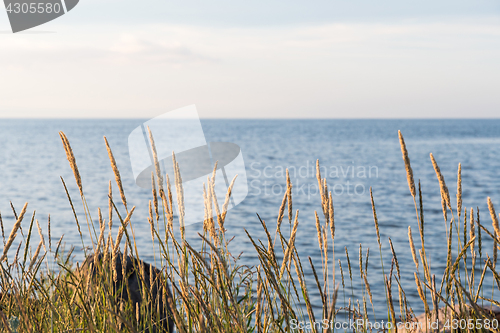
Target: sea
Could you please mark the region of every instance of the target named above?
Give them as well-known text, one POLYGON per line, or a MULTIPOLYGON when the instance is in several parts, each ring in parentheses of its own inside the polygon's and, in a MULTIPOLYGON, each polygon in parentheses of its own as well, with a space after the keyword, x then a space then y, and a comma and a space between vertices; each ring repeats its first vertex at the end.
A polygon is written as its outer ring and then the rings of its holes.
MULTIPOLYGON (((463 207, 480 213, 480 222, 491 231, 492 227, 487 201, 490 196, 500 213, 500 119, 444 119, 420 120, 372 119, 264 120, 200 119, 206 142, 232 143, 240 148, 240 166, 236 184, 246 190, 227 213, 225 225, 227 239, 231 239, 229 249, 235 257, 240 255, 238 264, 254 267, 261 263, 245 230, 255 239, 268 244, 260 220, 264 220, 273 236, 279 211, 286 189, 286 168, 290 172, 294 217, 298 210, 298 230, 294 244, 302 260, 310 297, 317 316, 321 316, 321 300, 309 262, 309 256, 316 268, 321 267, 322 259, 316 231, 315 212, 324 223, 316 173, 317 160, 332 194, 335 216, 334 252, 329 238, 328 264, 335 263, 335 281, 340 284, 337 307, 347 306, 349 300, 367 300, 371 319, 387 319, 384 273, 389 278, 392 256, 388 240, 392 240, 401 272, 400 282, 415 313, 423 312, 424 308, 416 289, 414 276, 415 268, 408 240, 408 226, 412 228, 417 251, 421 248, 414 202, 409 189, 398 136, 398 129, 404 135, 415 180, 420 183, 423 200, 425 249, 438 285, 446 267, 446 228, 441 206, 440 186, 430 159, 430 152, 435 157, 449 190, 454 217, 456 213, 457 169, 461 162, 463 207), (368 251, 367 279, 372 295, 372 306, 359 270, 359 254, 361 246, 364 270, 368 251), (372 189, 380 232, 381 250, 377 240, 370 195, 372 189), (352 282, 349 277, 346 250, 350 258, 352 282), (344 279, 343 289, 338 260, 342 264, 344 279)), ((142 128, 147 119, 2 119, 0 123, 0 210, 6 238, 15 221, 11 203, 18 214, 27 201, 28 209, 23 224, 23 235, 27 234, 32 213, 41 225, 47 243, 49 214, 51 223, 51 250, 62 236, 65 252, 74 247, 72 259, 75 263, 83 259, 82 242, 62 180, 66 184, 82 228, 83 244, 91 246, 85 214, 77 186, 58 132, 63 131, 71 144, 81 176, 85 198, 95 225, 99 206, 107 221, 108 187, 111 179, 117 208, 125 216, 103 137, 107 138, 119 169, 129 208, 136 205, 132 221, 139 253, 144 260, 154 262, 158 252, 152 245, 148 216, 148 203, 152 198, 151 190, 137 186, 129 146, 129 135, 137 128, 142 128)), ((202 222, 186 225, 186 238, 197 247, 202 222)), ((493 243, 482 234, 482 259, 493 255, 493 243)), ((484 283, 484 297, 491 297, 496 286, 489 272, 484 283)), ((392 273, 393 295, 397 314, 398 308, 395 268, 392 273)), ((288 237, 291 227, 287 211, 281 228, 288 237)), ((457 237, 454 229, 453 257, 457 256, 457 237)), ((34 232, 32 243, 39 243, 38 233, 34 232)), ((13 255, 19 243, 15 243, 9 254, 13 255)), ((183 133, 189 143, 190 133, 183 133)))

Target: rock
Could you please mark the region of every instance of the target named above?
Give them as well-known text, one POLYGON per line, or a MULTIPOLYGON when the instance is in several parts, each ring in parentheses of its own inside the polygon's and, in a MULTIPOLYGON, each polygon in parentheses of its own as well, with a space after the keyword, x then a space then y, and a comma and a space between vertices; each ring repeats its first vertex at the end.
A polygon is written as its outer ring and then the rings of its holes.
MULTIPOLYGON (((485 320, 472 315, 473 309, 470 305, 466 305, 466 309, 465 314, 461 312, 460 308, 457 304, 455 307, 455 311, 459 316, 457 317, 450 307, 443 307, 439 309, 437 319, 434 310, 431 314, 431 320, 427 319, 425 313, 420 315, 413 319, 413 321, 405 323, 398 323, 398 332, 416 333, 435 332, 452 332, 451 327, 455 326, 458 331, 473 331, 468 329, 466 327, 469 321, 478 328, 483 328, 485 332, 489 331, 485 320), (460 325, 466 328, 462 330, 460 325)), ((493 324, 495 329, 500 327, 500 308, 494 305, 479 307, 494 320, 496 320, 496 323, 489 322, 489 326, 493 324)))
MULTIPOLYGON (((129 297, 135 307, 136 303, 140 304, 142 301, 142 285, 143 281, 139 278, 140 275, 145 276, 144 280, 145 288, 151 292, 152 300, 148 306, 148 311, 158 311, 162 319, 162 325, 159 327, 154 326, 145 331, 150 333, 163 332, 168 332, 172 333, 174 329, 174 323, 172 313, 170 307, 164 303, 164 299, 171 297, 171 292, 168 284, 164 287, 160 282, 161 272, 156 267, 134 257, 127 256, 125 262, 123 262, 123 257, 120 253, 116 259, 113 269, 115 273, 114 278, 113 292, 117 300, 121 302, 129 302, 129 297), (123 287, 120 292, 120 287, 124 281, 129 288, 123 287), (123 275, 123 265, 125 265, 125 278, 123 275), (141 274, 138 274, 139 270, 143 270, 141 274)), ((94 254, 90 254, 86 259, 82 265, 75 270, 75 276, 83 280, 82 285, 86 286, 90 283, 95 282, 99 272, 94 266, 94 254), (90 277, 91 281, 86 280, 90 277)), ((97 259, 101 264, 103 259, 104 254, 99 253, 97 259)), ((110 267, 107 263, 102 267, 110 267)), ((107 256, 109 261, 111 256, 107 256)), ((140 316, 145 315, 140 312, 140 316)))

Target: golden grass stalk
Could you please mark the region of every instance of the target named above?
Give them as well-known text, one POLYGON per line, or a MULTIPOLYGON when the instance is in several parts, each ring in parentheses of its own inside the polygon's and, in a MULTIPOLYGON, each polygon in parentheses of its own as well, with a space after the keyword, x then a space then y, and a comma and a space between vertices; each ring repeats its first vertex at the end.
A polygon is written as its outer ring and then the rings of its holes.
POLYGON ((498 217, 495 211, 495 209, 492 202, 490 197, 488 197, 487 200, 489 210, 492 221, 492 224, 495 231, 495 235, 497 239, 500 235, 500 229, 498 217))
POLYGON ((106 146, 112 169, 115 176, 115 180, 117 184, 120 194, 122 202, 124 205, 127 210, 127 204, 126 197, 124 192, 122 183, 120 173, 117 167, 116 162, 111 149, 107 139, 104 135, 104 139, 106 146))
POLYGON ((347 259, 349 275, 351 282, 352 280, 352 269, 351 264, 348 253, 347 247, 345 247, 346 259, 347 259))
POLYGON ((41 250, 42 246, 42 241, 40 241, 36 249, 36 250, 31 259, 27 272, 31 272, 33 268, 33 267, 36 262, 41 250))
POLYGON ((155 143, 152 133, 148 125, 148 127, 147 128, 151 147, 156 174, 158 183, 158 187, 160 192, 163 191, 163 179, 159 162, 156 148, 155 143))
POLYGON ((48 235, 49 247, 49 251, 51 251, 51 224, 50 213, 48 216, 48 235))
POLYGON ((419 249, 419 253, 423 268, 425 277, 428 282, 429 284, 431 280, 430 273, 430 272, 426 264, 425 258, 421 249, 419 249))
POLYGON ((372 209, 374 220, 377 238, 379 248, 381 248, 381 242, 379 228, 378 220, 374 202, 372 190, 372 187, 370 187, 370 194, 372 209))
POLYGON ((393 327, 396 327, 396 318, 393 301, 392 296, 391 284, 387 278, 387 276, 384 276, 385 280, 386 287, 387 293, 387 298, 388 298, 391 321, 393 325, 393 327))
POLYGON ((291 182, 288 167, 286 170, 287 187, 288 197, 287 201, 288 211, 288 215, 290 224, 293 218, 292 203, 292 186, 293 186, 291 182), (288 189, 288 188, 290 188, 289 192, 288 189))
MULTIPOLYGON (((179 216, 179 220, 181 235, 181 239, 186 239, 184 234, 185 230, 184 218, 185 214, 184 203, 184 196, 182 184, 182 178, 180 172, 178 163, 176 161, 174 151, 172 154, 173 164, 175 176, 175 180, 177 199, 178 208, 179 216)), ((211 194, 209 190, 207 194, 211 194)), ((210 219, 212 216, 210 214, 210 219)))
POLYGON ((362 280, 364 275, 363 270, 363 265, 362 250, 362 246, 360 243, 359 250, 359 265, 360 273, 360 277, 362 280))
MULTIPOLYGON (((168 174, 166 174, 167 187, 168 195, 168 202, 170 205, 170 206, 168 210, 169 211, 171 216, 169 217, 173 217, 173 198, 171 188, 170 179, 168 174)), ((168 208, 168 205, 167 206, 168 208)))
POLYGON ((329 194, 329 215, 330 229, 332 241, 333 242, 335 238, 335 229, 334 210, 332 196, 331 191, 329 194))
POLYGON ((316 162, 316 175, 318 183, 318 186, 322 203, 322 209, 323 213, 325 216, 326 219, 327 217, 327 208, 326 201, 325 185, 321 177, 320 167, 319 162, 319 158, 316 162))
POLYGON ((292 255, 293 260, 297 276, 299 280, 300 285, 304 295, 304 300, 306 304, 306 308, 309 316, 309 320, 312 322, 315 322, 315 318, 313 309, 310 301, 309 294, 307 290, 305 282, 301 273, 299 270, 299 263, 298 263, 295 255, 292 255))
MULTIPOLYGON (((469 227, 469 238, 471 239, 475 237, 475 229, 474 212, 472 207, 470 208, 469 227)), ((475 242, 474 241, 471 245, 471 255, 474 255, 475 242)))
POLYGON ((444 178, 436 161, 432 153, 430 153, 431 162, 432 162, 437 178, 439 182, 441 193, 441 195, 445 202, 447 206, 451 211, 451 206, 449 192, 445 182, 444 178))
POLYGON ((215 190, 215 167, 214 169, 214 174, 212 178, 209 182, 209 190, 211 191, 211 195, 214 205, 217 217, 217 222, 219 226, 219 229, 222 233, 223 229, 223 225, 222 216, 218 203, 217 196, 215 190))
POLYGON ((2 238, 4 246, 5 248, 6 242, 5 234, 4 230, 4 226, 1 214, 0 212, 0 224, 2 236, 2 238))
MULTIPOLYGON (((327 269, 328 267, 328 239, 327 235, 326 228, 324 225, 322 228, 322 234, 324 250, 323 256, 324 255, 325 268, 327 269)), ((324 279, 326 282, 327 278, 327 274, 324 274, 324 279)))
POLYGON ((462 208, 462 189, 461 170, 461 164, 460 162, 458 166, 457 181, 457 193, 456 198, 457 196, 457 207, 458 221, 460 221, 461 212, 462 208))
POLYGON ((65 134, 61 131, 59 134, 63 144, 69 164, 74 174, 75 179, 80 192, 80 194, 83 198, 83 190, 81 177, 77 166, 73 151, 69 142, 65 134))
POLYGON ((422 287, 421 282, 416 272, 414 272, 415 281, 417 286, 417 290, 420 297, 423 303, 424 303, 425 311, 427 318, 429 318, 430 311, 429 310, 428 304, 423 290, 422 287))
POLYGON ((408 235, 410 247, 412 255, 412 257, 418 271, 418 269, 419 264, 418 259, 416 253, 414 242, 412 237, 411 226, 409 226, 408 229, 408 235))
POLYGON ((373 308, 372 292, 371 294, 371 291, 370 286, 367 279, 367 274, 363 274, 363 278, 365 285, 367 293, 368 293, 370 302, 373 308))
POLYGON ((255 318, 255 326, 257 327, 257 331, 259 332, 261 331, 260 327, 260 323, 262 306, 261 302, 262 300, 262 295, 263 283, 261 278, 260 273, 261 266, 259 265, 257 268, 257 296, 255 312, 256 313, 255 318))
POLYGON ((343 269, 341 264, 341 260, 339 259, 338 258, 338 262, 341 275, 341 280, 343 288, 345 289, 344 276, 343 269))
POLYGON ((400 130, 398 132, 400 144, 401 146, 402 155, 404 162, 407 175, 407 180, 410 191, 414 199, 416 195, 416 190, 413 176, 413 172, 411 166, 409 157, 405 142, 402 134, 400 130))
POLYGON ((284 212, 286 205, 287 200, 289 196, 288 197, 289 191, 291 189, 287 188, 285 195, 283 197, 281 205, 279 209, 279 211, 277 221, 277 232, 278 234, 281 229, 281 227, 282 221, 284 217, 284 212))
POLYGON ((118 234, 116 238, 112 252, 112 257, 114 262, 116 261, 116 257, 119 252, 120 243, 122 239, 123 235, 133 213, 135 209, 134 205, 123 222, 119 229, 118 234))
POLYGON ((148 223, 150 223, 150 230, 152 234, 152 239, 154 243, 154 223, 153 206, 151 200, 149 200, 148 205, 149 216, 148 219, 148 223))
POLYGON ((218 239, 215 228, 215 224, 213 220, 212 209, 211 207, 212 203, 210 196, 210 193, 206 191, 206 188, 204 183, 203 188, 204 201, 205 211, 205 216, 204 227, 209 233, 215 244, 218 244, 218 239))
MULTIPOLYGON (((156 189, 154 174, 154 172, 151 172, 151 182, 153 198, 153 203, 155 210, 156 221, 160 220, 159 219, 159 210, 158 197, 156 189)), ((150 213, 152 221, 154 221, 155 220, 152 215, 150 213)), ((150 204, 151 206, 151 202, 150 200, 150 204)))
POLYGON ((224 202, 222 208, 222 226, 224 225, 225 219, 227 212, 230 200, 232 193, 232 189, 238 175, 235 175, 230 184, 226 193, 225 201, 224 202))
POLYGON ((482 256, 482 242, 481 225, 480 220, 479 207, 477 207, 476 212, 477 216, 476 214, 477 231, 478 245, 478 251, 481 258, 482 256))
POLYGON ((399 280, 401 278, 400 269, 398 261, 393 245, 391 238, 389 238, 389 242, 391 250, 394 260, 396 266, 396 270, 398 275, 399 280))
POLYGON ((36 223, 38 231, 38 233, 42 242, 44 249, 45 252, 47 252, 47 251, 44 238, 41 227, 38 220, 36 218, 36 223))
POLYGON ((101 246, 103 246, 104 239, 104 235, 106 227, 105 220, 104 222, 102 215, 101 210, 102 209, 98 208, 98 214, 100 229, 100 233, 99 235, 96 250, 97 248, 96 252, 97 254, 100 250, 101 246))
POLYGON ((321 250, 323 250, 323 241, 321 233, 321 227, 318 215, 316 211, 315 212, 315 219, 317 232, 318 242, 319 245, 321 250))
POLYGON ((108 221, 109 231, 111 234, 112 226, 113 206, 112 191, 112 185, 111 181, 109 181, 108 200, 108 221))
POLYGON ((297 210, 294 221, 294 223, 291 235, 288 244, 288 246, 284 255, 282 265, 280 271, 280 280, 283 275, 287 263, 290 259, 293 253, 293 251, 295 247, 295 240, 299 222, 298 223, 298 219, 299 211, 297 210))
POLYGON ((398 298, 400 309, 400 313, 403 321, 406 321, 406 316, 404 311, 405 305, 404 307, 403 295, 403 291, 401 286, 398 282, 398 298))
POLYGON ((4 261, 7 257, 7 253, 8 251, 15 239, 18 231, 21 225, 22 220, 26 211, 28 203, 25 203, 25 204, 12 229, 8 239, 4 248, 2 257, 0 259, 0 263, 4 261))

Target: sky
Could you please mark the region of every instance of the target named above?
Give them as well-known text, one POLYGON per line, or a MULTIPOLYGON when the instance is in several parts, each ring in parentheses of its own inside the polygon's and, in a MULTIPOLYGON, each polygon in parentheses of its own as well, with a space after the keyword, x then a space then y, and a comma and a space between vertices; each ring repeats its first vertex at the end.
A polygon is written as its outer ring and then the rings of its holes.
POLYGON ((0 10, 0 118, 149 118, 195 103, 202 118, 499 118, 500 111, 500 0, 444 0, 440 1, 362 0, 256 0, 250 1, 228 0, 82 0, 74 9, 58 19, 21 33, 12 34, 6 11, 0 10))

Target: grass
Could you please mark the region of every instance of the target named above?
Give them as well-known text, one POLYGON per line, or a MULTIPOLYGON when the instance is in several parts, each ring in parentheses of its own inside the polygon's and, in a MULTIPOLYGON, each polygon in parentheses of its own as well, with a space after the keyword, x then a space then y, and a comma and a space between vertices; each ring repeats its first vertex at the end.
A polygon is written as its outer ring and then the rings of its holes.
MULTIPOLYGON (((65 251, 62 238, 54 243, 51 236, 49 219, 46 241, 34 212, 30 215, 26 203, 19 213, 12 207, 16 221, 10 234, 6 236, 2 227, 4 249, 0 261, 0 327, 2 332, 161 332, 165 319, 161 307, 168 304, 177 332, 333 332, 332 323, 371 319, 373 297, 368 278, 369 249, 359 248, 359 277, 363 287, 362 299, 353 299, 353 263, 346 247, 345 254, 333 252, 335 237, 335 217, 332 195, 317 163, 317 179, 320 191, 321 210, 314 215, 322 267, 315 267, 311 258, 301 257, 295 242, 302 218, 292 204, 292 184, 287 171, 287 190, 278 211, 278 218, 271 227, 259 218, 266 237, 260 240, 246 232, 260 263, 257 267, 244 266, 229 252, 229 243, 224 226, 233 180, 223 203, 219 205, 215 192, 215 171, 204 186, 205 218, 199 244, 196 249, 186 241, 183 223, 184 210, 181 174, 174 159, 173 187, 167 174, 165 180, 159 168, 153 136, 149 133, 156 169, 152 176, 152 188, 148 220, 151 232, 152 245, 160 272, 153 275, 153 267, 148 271, 140 260, 131 260, 141 295, 140 302, 133 302, 128 284, 122 283, 119 277, 132 273, 118 270, 116 262, 126 262, 127 257, 139 259, 134 228, 134 208, 129 206, 111 148, 105 139, 111 165, 119 191, 119 200, 114 197, 110 181, 107 213, 98 208, 95 216, 87 205, 77 164, 67 136, 60 132, 61 139, 78 187, 85 217, 77 215, 74 201, 62 179, 83 247, 89 249, 88 267, 74 267, 72 260, 73 248, 65 251), (311 304, 312 289, 319 291, 321 304, 311 304), (41 238, 40 244, 31 244, 35 225, 41 238), (12 259, 9 251, 18 237, 22 237, 12 259), (83 232, 90 236, 91 244, 84 244, 83 232), (118 234, 113 237, 112 230, 113 223, 119 226, 118 234), (335 281, 336 269, 340 272, 341 281, 335 281), (314 277, 306 277, 305 271, 311 269, 314 277), (339 295, 343 295, 343 306, 338 305, 339 295), (178 231, 174 230, 174 222, 180 226, 178 231), (174 216, 174 205, 180 214, 174 216), (173 203, 173 190, 178 200, 173 203), (169 285, 172 293, 166 292, 169 285)), ((500 232, 498 216, 490 198, 488 202, 493 228, 492 233, 480 223, 479 211, 462 207, 461 166, 458 167, 456 208, 452 204, 445 180, 432 153, 430 158, 439 181, 444 220, 447 227, 442 239, 448 244, 446 268, 438 285, 426 253, 424 231, 424 214, 420 183, 415 183, 408 153, 403 137, 399 132, 400 144, 410 192, 413 198, 418 231, 408 228, 409 245, 415 265, 415 288, 426 312, 419 320, 429 324, 440 318, 442 332, 446 318, 472 320, 481 327, 466 325, 466 331, 496 330, 492 313, 480 306, 481 302, 498 303, 488 297, 490 291, 484 284, 484 277, 490 271, 496 283, 495 288, 500 288, 500 276, 496 270, 496 256, 500 232), (484 255, 484 236, 494 240, 493 258, 484 255), (454 236, 458 245, 456 253, 452 246, 454 236)), ((391 268, 383 267, 383 254, 375 199, 370 188, 375 237, 378 243, 387 305, 386 331, 394 331, 397 325, 414 322, 416 317, 401 283, 401 272, 392 241, 388 239, 392 257, 391 268)), ((356 332, 367 332, 376 329, 367 324, 354 327, 356 332)), ((338 331, 352 331, 350 327, 338 331)))

